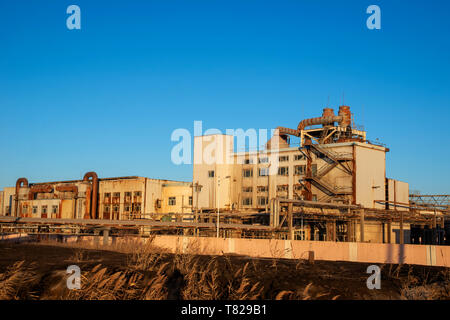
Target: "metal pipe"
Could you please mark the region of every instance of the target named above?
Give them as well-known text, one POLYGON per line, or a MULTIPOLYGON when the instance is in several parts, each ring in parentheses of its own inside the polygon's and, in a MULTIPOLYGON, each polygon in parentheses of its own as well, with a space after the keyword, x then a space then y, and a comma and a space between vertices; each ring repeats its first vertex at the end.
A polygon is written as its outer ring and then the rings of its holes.
POLYGON ((90 218, 93 219, 98 219, 97 211, 98 193, 98 185, 99 185, 98 181, 98 177, 96 173, 94 172, 89 172, 84 175, 83 180, 83 181, 88 182, 90 181, 90 178, 92 178, 92 192, 91 196, 90 213, 90 218))
POLYGON ((302 120, 298 125, 296 130, 294 129, 283 127, 277 127, 279 137, 289 135, 296 136, 300 136, 302 131, 308 126, 317 125, 333 125, 336 121, 341 127, 346 127, 350 126, 351 122, 351 112, 349 106, 340 106, 338 116, 335 116, 333 109, 329 108, 324 108, 322 116, 314 118, 306 119, 302 120))
POLYGON ((53 187, 50 185, 35 185, 37 186, 32 186, 30 187, 29 196, 29 200, 33 200, 34 199, 34 195, 38 193, 50 193, 53 191, 53 187))
POLYGON ((341 123, 343 120, 343 116, 333 116, 329 117, 321 117, 306 119, 302 120, 298 125, 297 130, 299 132, 305 129, 305 127, 313 125, 317 125, 322 124, 322 125, 331 124, 335 122, 341 123))
POLYGON ((64 185, 56 186, 56 190, 60 192, 71 192, 78 193, 78 187, 72 184, 70 185, 64 185))
MULTIPOLYGON (((19 189, 22 187, 28 188, 29 186, 28 180, 26 178, 22 177, 23 178, 19 178, 16 182, 15 193, 16 197, 15 202, 15 210, 14 214, 17 215, 18 210, 19 196, 19 189)), ((12 212, 9 213, 12 215, 12 212)))

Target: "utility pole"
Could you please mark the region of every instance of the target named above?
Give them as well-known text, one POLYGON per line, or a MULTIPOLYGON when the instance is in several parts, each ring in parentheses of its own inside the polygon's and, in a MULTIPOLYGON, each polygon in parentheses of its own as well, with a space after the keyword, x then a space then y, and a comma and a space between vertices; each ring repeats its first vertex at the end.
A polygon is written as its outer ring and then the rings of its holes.
POLYGON ((220 190, 220 177, 218 177, 218 183, 217 194, 216 198, 217 202, 216 207, 217 205, 217 238, 219 238, 219 229, 220 215, 219 211, 220 211, 219 207, 220 201, 219 202, 220 190))

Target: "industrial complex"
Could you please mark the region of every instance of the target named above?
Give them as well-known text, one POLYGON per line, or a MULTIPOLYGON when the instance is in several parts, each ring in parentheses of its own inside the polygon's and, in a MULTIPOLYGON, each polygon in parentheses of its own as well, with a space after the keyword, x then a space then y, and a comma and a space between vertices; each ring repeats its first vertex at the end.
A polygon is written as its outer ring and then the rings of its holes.
POLYGON ((85 234, 107 230, 112 234, 134 233, 145 236, 151 233, 234 238, 256 238, 350 242, 433 244, 450 245, 450 195, 410 195, 409 184, 386 176, 386 153, 390 151, 386 146, 368 141, 364 130, 355 126, 350 106, 340 106, 336 114, 332 108, 324 108, 321 117, 302 120, 295 129, 279 126, 263 150, 236 151, 234 137, 224 134, 194 137, 193 181, 180 181, 162 180, 136 176, 111 178, 98 177, 95 172, 89 172, 79 179, 70 181, 38 182, 29 181, 24 177, 18 178, 15 186, 5 187, 0 193, 0 232, 56 233, 85 234), (207 150, 215 150, 214 161, 202 161, 207 150), (295 146, 289 142, 291 137, 299 137, 300 144, 295 146))

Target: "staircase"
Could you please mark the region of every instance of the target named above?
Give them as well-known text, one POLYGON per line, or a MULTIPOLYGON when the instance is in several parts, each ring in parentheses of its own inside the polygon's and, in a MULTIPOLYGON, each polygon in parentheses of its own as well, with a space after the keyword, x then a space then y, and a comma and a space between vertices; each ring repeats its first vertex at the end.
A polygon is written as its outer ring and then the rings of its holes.
POLYGON ((348 188, 344 187, 337 187, 333 185, 325 179, 323 177, 333 169, 339 165, 344 169, 350 174, 352 174, 351 170, 343 166, 342 162, 352 160, 352 154, 343 154, 337 153, 322 147, 316 144, 312 144, 308 145, 305 145, 305 148, 312 153, 318 158, 323 160, 327 163, 320 168, 317 172, 310 175, 307 174, 303 180, 309 182, 321 191, 326 194, 327 199, 330 200, 335 197, 344 195, 348 194, 352 194, 352 190, 348 188))

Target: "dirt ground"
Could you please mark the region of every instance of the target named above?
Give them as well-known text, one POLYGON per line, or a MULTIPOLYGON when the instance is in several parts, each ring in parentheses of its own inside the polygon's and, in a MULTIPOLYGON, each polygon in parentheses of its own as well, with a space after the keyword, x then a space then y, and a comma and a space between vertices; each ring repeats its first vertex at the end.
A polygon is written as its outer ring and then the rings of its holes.
MULTIPOLYGON (((366 283, 367 279, 370 275, 365 272, 369 264, 342 262, 316 261, 311 264, 304 260, 270 259, 257 259, 240 256, 219 256, 215 258, 217 262, 219 283, 226 283, 236 277, 236 270, 245 270, 249 283, 258 283, 262 290, 257 294, 257 299, 359 299, 450 299, 449 290, 449 268, 402 265, 381 265, 381 290, 368 290, 366 283)), ((39 299, 43 297, 51 284, 47 280, 52 274, 64 272, 69 265, 76 264, 83 270, 90 270, 99 264, 107 268, 110 273, 127 270, 131 254, 104 250, 84 249, 74 248, 69 246, 32 243, 0 243, 0 278, 14 263, 24 260, 24 266, 32 266, 39 279, 38 284, 33 286, 34 293, 31 299, 39 299)), ((166 262, 169 266, 175 262, 176 256, 172 254, 165 254, 160 263, 166 262)), ((197 256, 200 265, 209 263, 213 258, 209 256, 197 256)), ((182 280, 177 282, 176 286, 180 287, 184 285, 183 277, 188 276, 181 271, 177 274, 182 280)), ((169 298, 181 300, 179 287, 172 296, 169 292, 169 298)))

